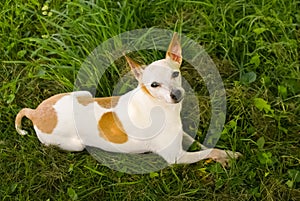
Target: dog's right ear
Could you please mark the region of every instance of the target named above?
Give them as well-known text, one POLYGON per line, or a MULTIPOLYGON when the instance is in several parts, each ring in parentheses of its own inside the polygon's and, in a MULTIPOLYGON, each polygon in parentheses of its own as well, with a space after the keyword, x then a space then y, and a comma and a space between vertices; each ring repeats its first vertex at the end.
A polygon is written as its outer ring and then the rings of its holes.
POLYGON ((126 59, 127 62, 131 68, 131 70, 133 73, 136 79, 137 79, 140 84, 141 82, 143 72, 143 70, 140 64, 137 63, 130 58, 125 55, 124 55, 126 59))
POLYGON ((182 62, 182 52, 181 48, 180 41, 178 34, 175 32, 173 35, 172 39, 169 45, 169 47, 167 51, 166 58, 168 58, 175 62, 179 64, 179 68, 182 62))

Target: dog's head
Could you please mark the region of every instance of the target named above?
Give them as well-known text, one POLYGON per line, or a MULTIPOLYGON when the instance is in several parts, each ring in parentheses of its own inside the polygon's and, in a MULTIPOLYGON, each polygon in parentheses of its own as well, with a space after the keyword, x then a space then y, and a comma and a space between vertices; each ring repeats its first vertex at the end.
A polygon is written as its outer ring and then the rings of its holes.
POLYGON ((168 103, 179 103, 183 98, 184 94, 184 90, 181 85, 181 79, 180 68, 182 61, 181 47, 177 33, 175 33, 169 46, 168 50, 166 54, 166 58, 154 62, 142 69, 141 66, 126 56, 127 63, 128 62, 135 77, 138 80, 139 84, 144 92, 161 101, 168 103))

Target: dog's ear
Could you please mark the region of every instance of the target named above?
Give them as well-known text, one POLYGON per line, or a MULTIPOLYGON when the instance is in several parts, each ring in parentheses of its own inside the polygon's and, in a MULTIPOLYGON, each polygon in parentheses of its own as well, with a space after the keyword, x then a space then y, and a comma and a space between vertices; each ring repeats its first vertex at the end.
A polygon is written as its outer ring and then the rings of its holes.
POLYGON ((125 55, 124 55, 126 59, 127 62, 131 68, 131 70, 133 73, 135 77, 139 82, 139 84, 142 78, 143 70, 140 64, 137 63, 130 58, 125 55))
POLYGON ((167 60, 168 58, 176 62, 180 65, 181 65, 182 61, 182 52, 180 43, 178 34, 175 32, 172 39, 167 52, 166 55, 167 60))

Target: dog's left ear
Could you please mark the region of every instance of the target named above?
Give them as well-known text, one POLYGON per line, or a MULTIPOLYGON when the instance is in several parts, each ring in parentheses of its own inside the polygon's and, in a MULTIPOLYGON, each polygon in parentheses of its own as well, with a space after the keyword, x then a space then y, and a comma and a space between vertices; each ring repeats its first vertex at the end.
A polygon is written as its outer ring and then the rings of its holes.
POLYGON ((135 77, 138 81, 140 83, 142 78, 143 70, 140 64, 137 63, 130 58, 125 55, 124 55, 126 59, 127 62, 131 68, 131 70, 133 73, 135 77))
POLYGON ((180 66, 182 62, 182 52, 180 43, 178 34, 175 32, 172 39, 167 52, 166 55, 167 60, 168 58, 178 63, 179 65, 180 66))

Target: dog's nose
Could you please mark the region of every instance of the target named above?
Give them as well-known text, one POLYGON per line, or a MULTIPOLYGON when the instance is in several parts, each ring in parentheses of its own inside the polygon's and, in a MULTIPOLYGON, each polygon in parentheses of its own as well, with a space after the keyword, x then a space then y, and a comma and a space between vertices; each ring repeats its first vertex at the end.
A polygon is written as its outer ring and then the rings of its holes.
POLYGON ((171 97, 174 101, 176 103, 180 102, 183 98, 183 96, 181 90, 175 89, 174 88, 171 92, 170 97, 171 95, 171 97))

